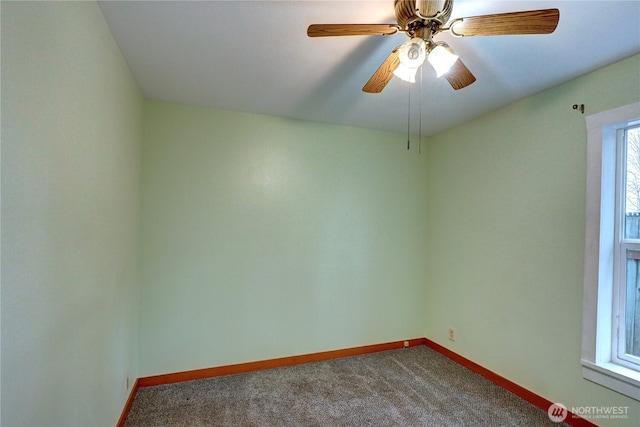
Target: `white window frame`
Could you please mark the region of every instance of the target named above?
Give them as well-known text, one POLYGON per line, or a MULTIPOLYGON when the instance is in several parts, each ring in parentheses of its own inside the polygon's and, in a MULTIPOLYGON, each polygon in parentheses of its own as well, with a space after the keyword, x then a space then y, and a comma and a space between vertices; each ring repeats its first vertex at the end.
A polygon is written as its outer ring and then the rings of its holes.
POLYGON ((616 287, 614 285, 614 251, 617 244, 615 224, 616 188, 617 130, 640 118, 640 102, 588 116, 586 120, 588 134, 585 251, 582 350, 583 377, 618 392, 640 401, 640 372, 616 362, 615 331, 617 329, 615 311, 619 304, 614 296, 616 287))

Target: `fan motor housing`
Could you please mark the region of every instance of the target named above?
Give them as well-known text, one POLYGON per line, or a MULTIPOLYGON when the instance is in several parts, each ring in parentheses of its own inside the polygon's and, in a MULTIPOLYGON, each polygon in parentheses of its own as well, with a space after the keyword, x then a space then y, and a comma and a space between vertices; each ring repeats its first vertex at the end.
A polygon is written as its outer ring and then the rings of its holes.
POLYGON ((411 32, 415 32, 419 29, 426 27, 431 27, 433 31, 436 29, 432 27, 437 27, 447 22, 452 12, 452 0, 394 0, 394 9, 397 21, 400 27, 411 32))

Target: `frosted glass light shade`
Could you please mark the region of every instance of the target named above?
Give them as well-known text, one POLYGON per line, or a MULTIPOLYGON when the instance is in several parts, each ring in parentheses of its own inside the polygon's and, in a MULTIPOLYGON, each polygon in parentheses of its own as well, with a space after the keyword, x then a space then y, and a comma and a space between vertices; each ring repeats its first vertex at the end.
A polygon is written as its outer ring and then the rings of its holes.
POLYGON ((416 37, 404 43, 399 49, 398 53, 400 64, 392 73, 401 79, 414 84, 417 70, 424 62, 426 55, 426 44, 423 39, 416 37))
POLYGON ((430 52, 427 58, 429 62, 433 67, 436 71, 437 77, 439 77, 446 73, 458 59, 458 55, 454 54, 445 44, 437 44, 430 52))
POLYGON ((400 63, 396 69, 393 72, 394 75, 399 78, 410 83, 415 83, 415 79, 416 73, 418 68, 412 68, 408 67, 401 63, 400 63))

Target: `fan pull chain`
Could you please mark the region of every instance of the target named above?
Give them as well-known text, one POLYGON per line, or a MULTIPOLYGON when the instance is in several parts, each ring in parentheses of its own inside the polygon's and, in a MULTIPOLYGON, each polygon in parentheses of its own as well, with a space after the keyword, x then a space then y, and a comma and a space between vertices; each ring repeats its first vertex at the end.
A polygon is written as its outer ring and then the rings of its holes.
POLYGON ((408 106, 408 110, 407 131, 407 150, 411 149, 410 148, 410 129, 411 109, 411 83, 407 86, 409 87, 408 106))
POLYGON ((423 91, 423 66, 421 66, 420 69, 420 85, 419 106, 419 142, 418 151, 420 155, 421 153, 421 148, 422 134, 421 136, 422 128, 422 103, 423 95, 422 97, 423 91))

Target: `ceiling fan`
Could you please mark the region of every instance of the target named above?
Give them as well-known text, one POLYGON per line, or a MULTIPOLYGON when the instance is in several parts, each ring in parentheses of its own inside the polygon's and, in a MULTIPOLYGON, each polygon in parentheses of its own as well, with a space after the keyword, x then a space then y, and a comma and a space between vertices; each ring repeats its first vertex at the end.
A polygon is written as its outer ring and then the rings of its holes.
POLYGON ((476 78, 446 43, 433 41, 434 36, 446 30, 458 37, 526 34, 551 34, 556 29, 559 19, 559 9, 547 9, 475 16, 450 20, 454 0, 393 0, 397 24, 313 24, 308 27, 307 36, 312 37, 373 35, 387 36, 403 32, 411 39, 393 50, 363 87, 363 92, 374 93, 381 92, 394 75, 409 82, 414 82, 417 69, 427 60, 435 69, 438 77, 444 76, 456 91, 473 83, 476 78))

